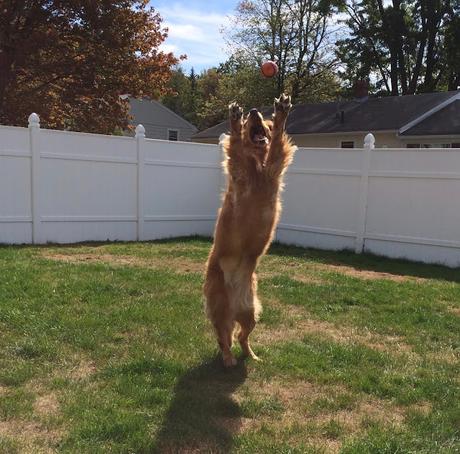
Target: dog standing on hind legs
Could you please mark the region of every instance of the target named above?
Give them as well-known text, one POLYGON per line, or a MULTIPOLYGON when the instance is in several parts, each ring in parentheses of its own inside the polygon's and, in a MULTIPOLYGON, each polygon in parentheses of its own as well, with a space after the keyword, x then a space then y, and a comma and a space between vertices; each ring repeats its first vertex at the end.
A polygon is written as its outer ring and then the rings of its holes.
POLYGON ((207 263, 204 291, 206 302, 206 312, 214 327, 225 367, 236 366, 236 360, 231 351, 234 330, 238 322, 240 327, 238 338, 244 355, 257 359, 249 344, 249 335, 256 325, 261 309, 257 296, 257 278, 255 272, 259 259, 266 251, 270 244, 279 218, 281 208, 280 197, 283 175, 292 158, 296 148, 285 133, 286 120, 291 106, 290 97, 283 94, 279 99, 275 99, 273 117, 271 121, 265 121, 257 109, 252 109, 245 118, 242 110, 235 102, 229 106, 230 126, 230 134, 222 143, 226 156, 226 166, 228 174, 228 184, 216 225, 213 245, 207 263))

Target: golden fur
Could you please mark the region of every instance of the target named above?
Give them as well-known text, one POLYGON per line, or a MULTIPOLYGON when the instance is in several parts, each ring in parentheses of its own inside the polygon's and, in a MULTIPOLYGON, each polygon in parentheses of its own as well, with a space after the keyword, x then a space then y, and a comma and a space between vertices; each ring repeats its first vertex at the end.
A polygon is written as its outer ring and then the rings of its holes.
POLYGON ((240 325, 238 338, 244 354, 257 359, 249 345, 248 337, 255 326, 261 309, 257 296, 257 278, 255 272, 259 259, 265 252, 270 244, 279 218, 281 207, 279 194, 282 188, 282 177, 292 159, 295 148, 285 132, 285 123, 290 107, 290 97, 283 95, 279 99, 275 99, 273 121, 265 121, 260 113, 254 109, 244 118, 240 107, 235 103, 229 106, 230 122, 231 127, 230 134, 222 143, 226 156, 226 167, 228 174, 228 184, 216 225, 213 245, 207 263, 204 291, 206 299, 206 312, 215 329, 225 366, 235 365, 236 361, 231 352, 233 333, 236 323, 240 325))

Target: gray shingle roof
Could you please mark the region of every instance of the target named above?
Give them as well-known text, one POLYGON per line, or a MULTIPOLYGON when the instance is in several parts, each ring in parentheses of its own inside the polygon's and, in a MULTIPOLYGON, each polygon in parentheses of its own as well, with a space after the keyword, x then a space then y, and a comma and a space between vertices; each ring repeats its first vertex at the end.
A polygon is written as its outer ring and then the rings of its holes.
MULTIPOLYGON (((287 121, 287 133, 292 134, 304 134, 397 130, 460 92, 458 91, 430 93, 423 94, 377 98, 370 97, 364 100, 357 100, 316 104, 300 104, 293 107, 287 121), (343 123, 341 119, 341 111, 343 111, 343 123)), ((226 121, 195 134, 192 139, 209 138, 217 138, 223 133, 228 132, 230 124, 226 121)), ((272 113, 272 109, 268 109, 263 113, 268 116, 272 113)), ((436 128, 436 121, 429 127, 436 128)))
POLYGON ((402 136, 431 135, 460 135, 460 100, 457 100, 435 113, 401 134, 402 136))

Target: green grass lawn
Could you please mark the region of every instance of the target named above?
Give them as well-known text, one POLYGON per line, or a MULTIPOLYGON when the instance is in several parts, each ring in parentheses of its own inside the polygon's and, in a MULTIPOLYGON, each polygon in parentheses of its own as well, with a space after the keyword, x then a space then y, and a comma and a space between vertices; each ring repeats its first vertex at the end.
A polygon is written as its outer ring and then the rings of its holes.
POLYGON ((66 452, 71 453, 225 453, 460 453, 460 271, 343 252, 335 253, 274 245, 259 267, 259 288, 265 312, 252 337, 253 348, 263 362, 240 361, 234 370, 225 371, 216 357, 216 343, 202 308, 202 272, 210 245, 208 240, 193 238, 162 242, 33 247, 0 247, 0 453, 66 452))

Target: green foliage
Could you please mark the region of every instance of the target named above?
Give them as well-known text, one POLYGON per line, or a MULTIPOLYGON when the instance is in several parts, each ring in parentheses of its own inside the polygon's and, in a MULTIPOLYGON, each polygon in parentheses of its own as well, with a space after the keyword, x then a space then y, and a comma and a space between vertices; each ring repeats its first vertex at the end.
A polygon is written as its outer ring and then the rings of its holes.
POLYGON ((366 79, 371 81, 371 88, 377 93, 394 95, 436 91, 444 89, 455 90, 460 82, 460 73, 458 65, 458 51, 460 39, 458 34, 459 22, 459 8, 456 1, 448 0, 433 2, 426 0, 394 0, 390 3, 379 0, 352 0, 346 3, 348 18, 344 21, 348 28, 349 32, 347 37, 337 42, 336 55, 345 67, 342 77, 349 88, 358 79, 366 79))

